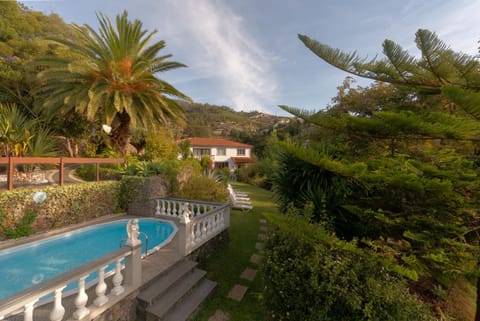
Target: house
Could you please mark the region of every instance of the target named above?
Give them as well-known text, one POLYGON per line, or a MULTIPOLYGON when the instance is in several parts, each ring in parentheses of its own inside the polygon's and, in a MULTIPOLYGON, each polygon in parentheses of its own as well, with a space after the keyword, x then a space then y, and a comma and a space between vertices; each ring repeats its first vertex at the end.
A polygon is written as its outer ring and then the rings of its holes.
POLYGON ((190 141, 190 150, 194 158, 200 159, 204 155, 208 155, 212 161, 212 165, 215 169, 227 167, 231 169, 237 169, 255 161, 252 157, 252 145, 237 142, 225 139, 192 137, 184 139, 190 141))

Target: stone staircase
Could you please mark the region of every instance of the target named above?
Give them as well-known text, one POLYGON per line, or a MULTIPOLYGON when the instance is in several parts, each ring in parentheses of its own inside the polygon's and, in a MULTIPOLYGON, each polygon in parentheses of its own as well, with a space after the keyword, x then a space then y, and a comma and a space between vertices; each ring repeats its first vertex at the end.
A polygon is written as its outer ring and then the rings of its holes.
POLYGON ((151 321, 180 321, 187 320, 194 311, 199 306, 215 287, 216 283, 205 278, 205 271, 196 268, 197 263, 189 260, 180 260, 163 273, 153 280, 141 290, 137 298, 138 303, 137 308, 137 315, 140 320, 151 321))

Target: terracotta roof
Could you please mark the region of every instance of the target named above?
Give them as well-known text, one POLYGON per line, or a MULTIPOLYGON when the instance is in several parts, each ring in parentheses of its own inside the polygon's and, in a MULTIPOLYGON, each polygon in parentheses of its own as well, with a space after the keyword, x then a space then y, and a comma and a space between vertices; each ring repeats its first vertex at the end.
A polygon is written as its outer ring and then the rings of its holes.
POLYGON ((251 145, 233 141, 225 139, 211 138, 190 137, 192 138, 187 138, 183 140, 189 140, 192 147, 199 146, 203 146, 224 147, 236 147, 253 148, 253 146, 251 145))
POLYGON ((231 157, 233 161, 237 164, 252 163, 256 162, 255 161, 253 158, 249 157, 231 157))

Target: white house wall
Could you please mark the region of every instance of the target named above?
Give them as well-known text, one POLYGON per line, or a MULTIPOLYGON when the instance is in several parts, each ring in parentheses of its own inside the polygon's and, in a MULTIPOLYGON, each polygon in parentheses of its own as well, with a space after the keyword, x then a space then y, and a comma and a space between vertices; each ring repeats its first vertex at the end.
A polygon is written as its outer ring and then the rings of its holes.
MULTIPOLYGON (((229 161, 232 157, 251 157, 251 148, 235 147, 225 147, 226 151, 226 155, 218 155, 218 149, 222 147, 194 146, 190 148, 190 149, 193 154, 193 148, 209 148, 211 149, 211 153, 210 158, 215 162, 225 162, 229 161), (245 151, 245 155, 237 155, 237 150, 239 149, 244 149, 245 151)), ((199 158, 201 157, 197 157, 195 158, 199 158)))

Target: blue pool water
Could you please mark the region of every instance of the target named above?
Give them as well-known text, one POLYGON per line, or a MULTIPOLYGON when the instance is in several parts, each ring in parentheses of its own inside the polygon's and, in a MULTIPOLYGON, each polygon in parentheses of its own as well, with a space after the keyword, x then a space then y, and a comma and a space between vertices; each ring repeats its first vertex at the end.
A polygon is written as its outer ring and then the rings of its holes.
MULTIPOLYGON (((49 238, 0 251, 0 300, 19 292, 67 271, 119 249, 121 240, 127 237, 126 229, 127 219, 91 226, 49 238)), ((148 244, 149 252, 166 244, 172 239, 176 231, 176 227, 169 222, 146 218, 139 220, 139 231, 147 234, 149 239, 148 244)), ((142 251, 145 252, 145 240, 141 235, 142 244, 142 251)), ((93 279, 97 276, 92 274, 86 282, 93 279)), ((75 284, 71 284, 68 288, 74 288, 75 284)), ((110 266, 107 270, 114 267, 110 266)))

